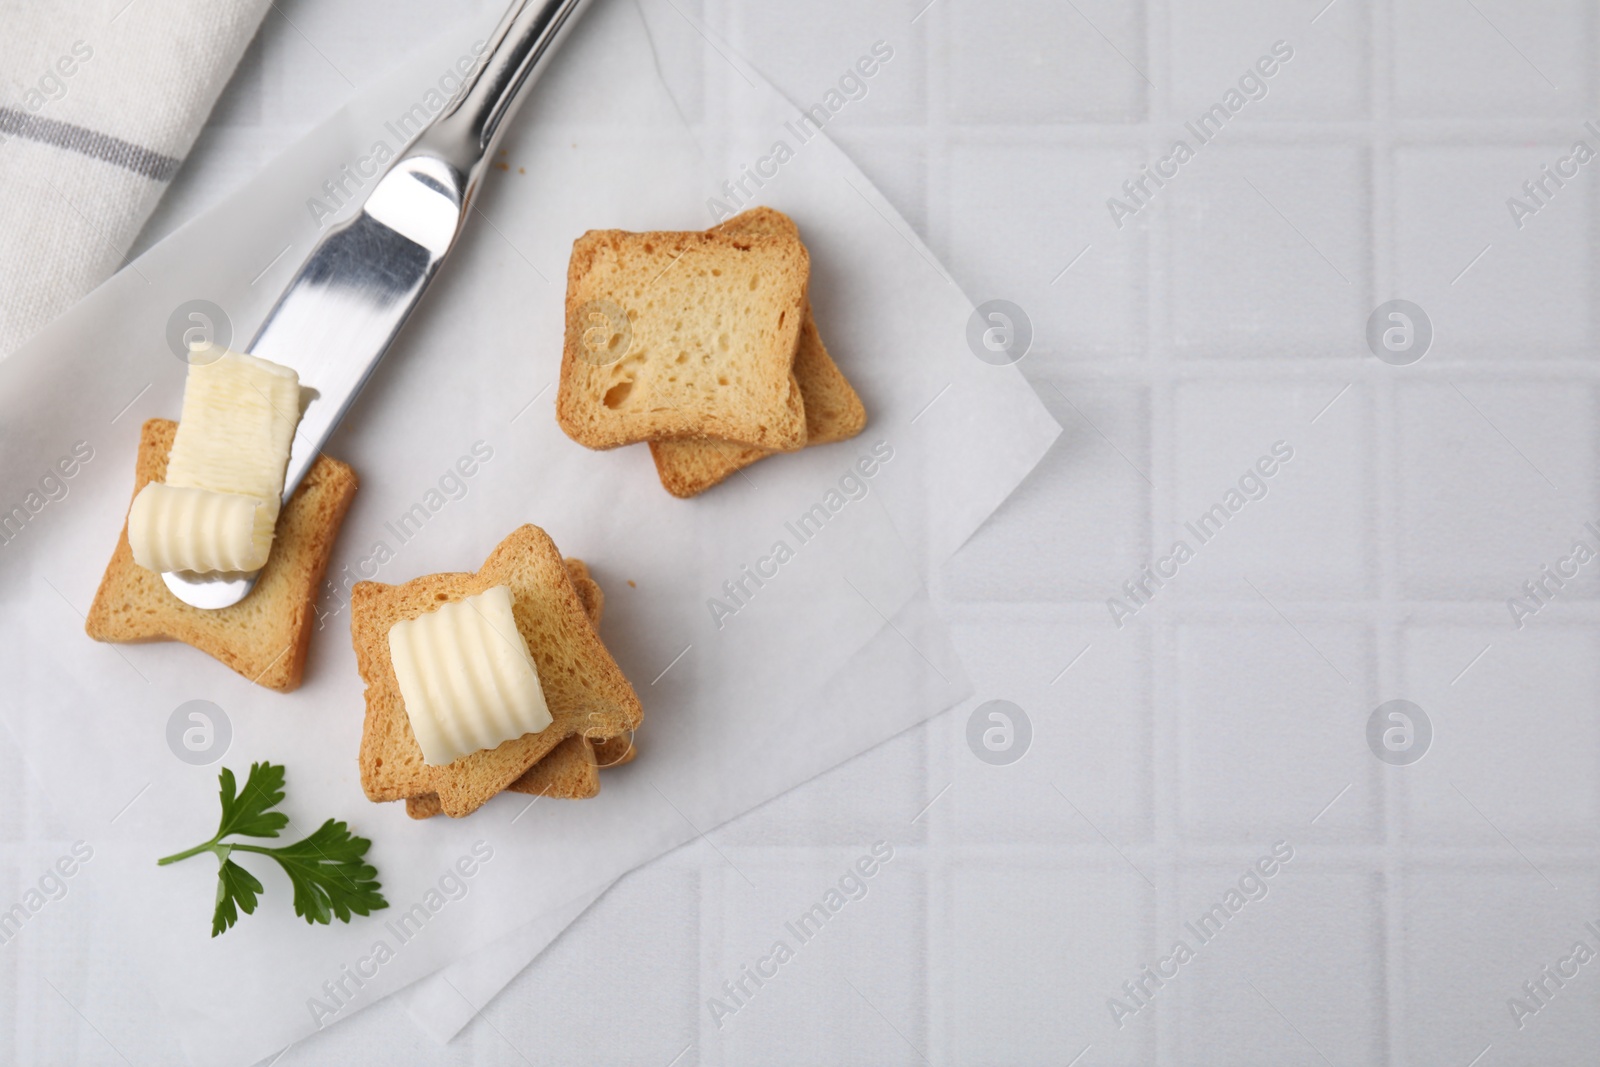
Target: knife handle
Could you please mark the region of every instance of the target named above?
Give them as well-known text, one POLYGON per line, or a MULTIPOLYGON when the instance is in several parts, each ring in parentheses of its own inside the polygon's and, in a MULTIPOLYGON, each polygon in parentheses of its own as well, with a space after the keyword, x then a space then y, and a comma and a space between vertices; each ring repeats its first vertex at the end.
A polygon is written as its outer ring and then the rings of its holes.
POLYGON ((515 0, 489 40, 479 68, 414 146, 413 152, 438 156, 457 168, 472 186, 487 161, 501 127, 523 98, 525 89, 535 80, 562 37, 589 0, 515 0))

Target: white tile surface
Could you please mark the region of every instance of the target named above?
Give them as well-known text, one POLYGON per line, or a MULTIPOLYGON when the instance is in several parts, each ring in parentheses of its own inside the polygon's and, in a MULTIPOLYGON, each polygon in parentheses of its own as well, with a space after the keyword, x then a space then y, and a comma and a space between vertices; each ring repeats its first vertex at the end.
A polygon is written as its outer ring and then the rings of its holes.
POLYGON ((1255 625, 1210 618, 1185 621, 1177 630, 1179 705, 1173 740, 1178 755, 1180 819, 1185 839, 1238 843, 1260 836, 1259 825, 1288 817, 1305 826, 1342 787, 1353 785, 1340 804, 1318 821, 1319 841, 1333 837, 1372 840, 1378 824, 1370 756, 1351 745, 1360 740, 1368 682, 1364 668, 1370 661, 1370 638, 1357 626, 1301 621, 1292 628, 1268 610, 1255 625))
MULTIPOLYGON (((1018 848, 985 850, 951 858, 939 871, 929 965, 937 985, 935 1041, 948 1062, 1035 1063, 1065 1061, 1102 1037, 1108 1027, 1102 1000, 1149 957, 1151 938, 1146 916, 1155 896, 1138 876, 1113 858, 1112 865, 1054 852, 1018 848), (1062 966, 1062 959, 1076 959, 1082 966, 1062 966)), ((1136 1034, 1104 1062, 1138 1062, 1150 1053, 1148 1029, 1142 1039, 1136 1034)))
POLYGON ((1530 6, 1503 0, 1481 0, 1466 11, 1445 0, 1396 0, 1391 20, 1394 43, 1394 76, 1396 103, 1404 113, 1428 116, 1541 115, 1579 112, 1590 102, 1593 8, 1575 0, 1530 6))
MULTIPOLYGON (((1187 1051, 1182 1062, 1198 1064, 1300 1064, 1381 1062, 1386 1042, 1386 1014, 1382 983, 1384 945, 1381 876, 1342 864, 1329 864, 1302 853, 1270 879, 1263 879, 1267 895, 1247 903, 1205 947, 1180 927, 1173 936, 1187 936, 1197 955, 1192 975, 1180 971, 1173 993, 1184 1008, 1175 1043, 1187 1051)), ((1268 854, 1272 842, 1264 840, 1256 851, 1240 851, 1237 864, 1197 868, 1180 889, 1180 913, 1192 921, 1215 905, 1259 856, 1268 854)))
POLYGON ((1198 151, 1151 210, 1166 211, 1171 229, 1172 343, 1181 353, 1202 357, 1348 355, 1369 304, 1368 237, 1370 206, 1367 194, 1365 151, 1360 145, 1319 138, 1315 145, 1240 146, 1242 131, 1229 126, 1198 151))
POLYGON ((1588 385, 1506 384, 1496 380, 1450 380, 1407 383, 1394 391, 1400 583, 1410 597, 1506 599, 1567 549, 1593 513, 1593 393, 1588 385))
POLYGON ((1184 565, 1168 596, 1185 599, 1256 599, 1245 579, 1262 587, 1269 597, 1302 600, 1362 600, 1373 594, 1373 526, 1369 390, 1357 384, 1323 413, 1341 386, 1319 382, 1198 381, 1180 383, 1174 393, 1173 513, 1158 544, 1163 554, 1180 539, 1195 549, 1195 562, 1184 565), (1226 522, 1218 529, 1218 504, 1227 510, 1226 522))
POLYGON ((1008 766, 990 766, 972 758, 966 746, 967 715, 945 715, 932 724, 931 748, 942 755, 929 786, 949 790, 923 818, 939 841, 976 846, 999 841, 1080 844, 1104 848, 1102 833, 1121 848, 1154 840, 1152 781, 1153 727, 1147 676, 1150 657, 1145 633, 1133 631, 1109 637, 1103 611, 1019 610, 1006 613, 989 607, 961 614, 955 631, 965 650, 980 700, 1006 699, 1024 710, 1031 723, 1032 741, 1024 759, 1008 766))
MULTIPOLYGON (((1371 89, 1368 23, 1373 13, 1368 5, 1336 3, 1309 27, 1299 8, 1263 0, 1182 0, 1171 5, 1171 106, 1174 112, 1192 117, 1215 103, 1250 70, 1273 70, 1272 62, 1256 69, 1255 64, 1282 40, 1294 51, 1291 58, 1266 79, 1265 106, 1242 113, 1245 121, 1322 120, 1352 120, 1367 116, 1371 89)), ((1248 83, 1245 91, 1262 92, 1248 83)))
POLYGON ((927 13, 930 24, 942 30, 940 78, 948 80, 948 115, 955 121, 965 123, 1135 122, 1142 118, 1150 89, 1143 6, 1104 0, 1085 0, 1072 6, 948 3, 927 13))
POLYGON ((1026 361, 1030 372, 1044 373, 1066 361, 1089 361, 1104 355, 1136 357, 1145 352, 1147 311, 1141 281, 1146 271, 1146 243, 1141 228, 1130 224, 1121 231, 1108 232, 1108 214, 1102 202, 1146 159, 1140 147, 1024 142, 983 132, 964 133, 949 145, 947 208, 936 247, 959 270, 959 278, 976 302, 1002 297, 1020 305, 1030 317, 1036 334, 1026 361), (1035 206, 1024 215, 1014 209, 1021 201, 1035 206))
POLYGON ((1580 138, 1600 150, 1600 138, 1585 130, 1580 116, 1528 136, 1472 137, 1467 145, 1452 138, 1442 143, 1397 142, 1392 152, 1395 293, 1421 305, 1443 328, 1436 335, 1440 362, 1462 358, 1527 361, 1557 357, 1586 358, 1593 329, 1589 300, 1594 186, 1586 167, 1559 189, 1548 179, 1541 207, 1523 189, 1524 184, 1543 177, 1543 166, 1557 166, 1580 138), (1506 202, 1513 197, 1539 208, 1536 214, 1515 219, 1506 202))
POLYGON ((1521 983, 1537 978, 1541 967, 1552 966, 1581 939, 1594 948, 1594 935, 1583 928, 1595 911, 1594 868, 1551 870, 1569 887, 1564 895, 1553 890, 1523 865, 1475 864, 1418 864, 1405 868, 1395 902, 1404 909, 1402 957, 1397 962, 1404 976, 1394 1021, 1396 1046, 1406 1051, 1408 1062, 1469 1060, 1489 1045, 1509 1063, 1580 1062, 1600 1033, 1600 1017, 1586 1007, 1585 972, 1518 1029, 1507 1004, 1510 998, 1524 996, 1521 983))
POLYGON ((1596 668, 1596 636, 1592 629, 1548 619, 1517 634, 1507 620, 1494 627, 1409 626, 1403 636, 1407 689, 1434 719, 1439 759, 1415 765, 1419 774, 1407 776, 1407 834, 1415 841, 1459 843, 1506 850, 1537 845, 1594 848, 1600 803, 1592 768, 1600 761, 1600 726, 1592 717, 1572 715, 1572 708, 1591 706, 1600 698, 1600 675, 1596 668), (1488 647, 1483 659, 1452 685, 1450 680, 1477 650, 1488 647))
MULTIPOLYGON (((1025 307, 1037 335, 1023 368, 1066 431, 1054 450, 936 581, 979 697, 630 876, 589 911, 446 1049, 432 1046, 394 1005, 379 1004, 283 1056, 278 1063, 638 1063, 1468 1064, 1592 1062, 1600 1024, 1592 1008, 1598 961, 1519 1031, 1506 1000, 1599 922, 1600 735, 1595 731, 1598 563, 1591 565, 1518 630, 1505 603, 1599 520, 1592 247, 1600 161, 1584 168, 1518 229, 1505 202, 1598 122, 1593 5, 1502 0, 1225 0, 758 5, 730 0, 674 0, 724 34, 794 100, 814 99, 879 37, 897 54, 832 129, 976 301, 1001 296, 1025 307), (722 1029, 705 1000, 878 838, 894 841, 897 858, 722 1029), (1298 856, 1171 985, 1118 1030, 1106 1003, 1280 836, 1298 856), (1296 457, 1120 631, 1105 604, 1279 438, 1296 457), (1295 59, 1120 230, 1106 204, 1279 38, 1293 43, 1295 59), (1421 364, 1391 368, 1368 354, 1362 333, 1373 304, 1399 295, 1425 307, 1437 336, 1421 364), (1435 726, 1433 748, 1413 766, 1382 765, 1367 749, 1365 723, 1380 700, 1418 702, 1435 726), (1010 767, 981 763, 966 745, 967 720, 980 700, 1013 700, 1035 729, 1029 752, 1010 767)), ((437 4, 284 0, 273 13, 141 246, 180 223, 328 113, 441 17, 437 4)), ((134 992, 94 982, 92 921, 47 912, 0 952, 0 1062, 180 1063, 169 1033, 134 992)), ((60 847, 54 825, 9 738, 0 734, 0 909, 9 906, 60 847)), ((679 87, 687 116, 715 122, 727 65, 713 57, 679 87)))

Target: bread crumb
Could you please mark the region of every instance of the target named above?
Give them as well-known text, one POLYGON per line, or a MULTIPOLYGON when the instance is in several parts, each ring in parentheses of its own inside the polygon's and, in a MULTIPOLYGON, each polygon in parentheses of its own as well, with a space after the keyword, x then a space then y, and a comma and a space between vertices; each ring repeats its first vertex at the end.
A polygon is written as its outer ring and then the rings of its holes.
POLYGON ((626 581, 630 588, 637 588, 635 581, 631 580, 626 581))
POLYGON ((509 164, 502 161, 496 161, 493 166, 502 171, 509 171, 509 164))

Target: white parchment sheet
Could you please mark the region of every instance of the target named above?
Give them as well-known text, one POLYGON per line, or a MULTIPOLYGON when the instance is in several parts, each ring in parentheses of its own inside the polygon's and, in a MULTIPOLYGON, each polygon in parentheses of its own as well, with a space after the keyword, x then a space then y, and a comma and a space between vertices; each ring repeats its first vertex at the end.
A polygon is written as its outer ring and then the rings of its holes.
MULTIPOLYGON (((749 178, 753 168, 787 170, 802 153, 836 175, 797 192, 816 191, 818 217, 829 213, 828 199, 838 194, 841 180, 860 193, 925 261, 930 279, 945 273, 933 255, 841 150, 782 95, 722 35, 677 7, 654 0, 640 2, 662 79, 682 114, 696 111, 688 104, 701 89, 697 77, 707 64, 729 63, 739 75, 725 80, 727 91, 718 97, 711 117, 690 126, 704 155, 722 161, 705 173, 745 183, 728 190, 719 183, 704 190, 705 199, 735 209, 766 191, 759 172, 749 178), (791 150, 795 155, 780 164, 778 159, 791 150)), ((498 993, 599 895, 577 899, 555 916, 548 915, 458 961, 406 990, 403 999, 416 1024, 437 1040, 448 1041, 476 1015, 477 1009, 498 993)), ((938 566, 1014 487, 1009 483, 994 486, 988 495, 974 496, 970 484, 959 485, 957 494, 939 494, 941 482, 935 479, 926 494, 914 485, 903 504, 908 508, 927 507, 924 530, 935 542, 929 549, 932 566, 938 566)), ((830 683, 831 693, 849 692, 885 677, 881 642, 862 650, 830 683)), ((895 321, 867 316, 858 324, 866 337, 883 331, 876 344, 892 349, 895 321)), ((923 601, 913 617, 918 625, 939 626, 931 605, 923 601)), ((884 363, 883 393, 893 392, 895 363, 884 363)), ((957 433, 940 438, 938 443, 960 446, 967 438, 957 433)), ((1025 452, 1033 442, 1020 436, 1012 444, 1025 452)), ((836 280, 855 283, 843 273, 836 280)), ((989 447, 1006 447, 995 439, 989 447)))
MULTIPOLYGON (((29 516, 0 548, 0 661, 9 687, 1 712, 69 828, 95 850, 69 897, 34 920, 92 924, 100 950, 92 964, 149 991, 198 1063, 250 1063, 577 899, 646 861, 963 698, 966 677, 922 591, 922 581, 1027 474, 1059 430, 1018 374, 976 360, 965 341, 970 307, 877 193, 822 139, 801 146, 759 198, 796 216, 813 255, 813 301, 825 340, 864 398, 872 420, 858 439, 764 462, 693 503, 665 494, 644 447, 593 454, 568 441, 552 418, 570 241, 589 227, 700 228, 710 223, 705 197, 724 180, 718 154, 704 154, 663 87, 638 7, 597 3, 518 119, 459 251, 326 451, 354 465, 363 484, 339 539, 303 686, 289 696, 261 690, 185 645, 102 646, 83 635, 83 619, 127 508, 140 421, 178 415, 185 366, 168 345, 168 323, 194 299, 217 304, 242 345, 329 219, 382 147, 399 148, 396 119, 427 95, 472 44, 472 32, 453 33, 339 113, 246 186, 132 264, 0 366, 0 503, 29 516), (500 797, 470 819, 412 823, 399 805, 372 806, 361 793, 356 762, 363 704, 338 583, 361 575, 395 583, 432 571, 474 569, 503 536, 523 521, 544 525, 564 552, 586 558, 609 596, 603 635, 647 707, 639 761, 608 774, 600 798, 579 804, 500 797), (288 883, 270 862, 250 863, 267 888, 258 910, 221 939, 208 938, 216 868, 207 857, 158 870, 154 859, 208 838, 217 821, 216 771, 266 759, 288 766, 289 839, 334 816, 369 838, 391 910, 346 926, 309 927, 291 913, 288 883), (219 764, 192 767, 170 750, 166 728, 175 708, 197 698, 221 707, 233 736, 219 764), (707 600, 782 539, 793 555, 732 617, 714 621, 707 600), (474 847, 493 855, 407 938, 387 924, 428 896, 474 847), (801 541, 788 525, 819 502, 831 508, 825 528, 801 541), (420 501, 431 511, 421 531, 400 539, 392 523, 420 501), (474 448, 492 453, 468 479, 452 473, 474 448), (356 987, 345 969, 368 970, 379 941, 390 957, 356 987), (70 479, 50 474, 76 448, 79 460, 70 479), (872 478, 850 476, 877 449, 872 478)), ((745 155, 742 130, 767 120, 754 102, 748 119, 727 128, 729 156, 745 155)), ((49 979, 68 995, 83 982, 65 959, 49 979)))

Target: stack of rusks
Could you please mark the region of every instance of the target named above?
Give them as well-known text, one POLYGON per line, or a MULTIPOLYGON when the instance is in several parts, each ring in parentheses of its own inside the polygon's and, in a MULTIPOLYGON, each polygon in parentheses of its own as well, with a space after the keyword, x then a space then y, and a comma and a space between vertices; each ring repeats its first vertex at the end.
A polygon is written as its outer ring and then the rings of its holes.
POLYGON ((809 255, 791 218, 764 206, 750 210, 704 232, 589 231, 575 242, 569 267, 565 338, 557 406, 558 423, 573 440, 595 450, 648 441, 662 485, 676 497, 694 497, 766 456, 846 439, 859 433, 866 423, 864 404, 824 347, 808 300, 809 255))
POLYGON ((571 799, 591 798, 600 792, 600 768, 628 762, 634 755, 633 736, 643 717, 636 694, 597 634, 604 605, 603 593, 581 560, 563 558, 545 531, 525 524, 500 543, 477 572, 432 574, 395 586, 366 581, 355 585, 352 596, 352 637, 359 671, 366 684, 366 713, 359 760, 364 791, 374 801, 404 800, 412 818, 468 815, 501 791, 571 799), (395 627, 503 586, 509 591, 511 624, 489 638, 491 650, 498 638, 526 646, 549 717, 543 729, 449 759, 429 763, 415 728, 419 709, 407 707, 393 653, 395 627))

